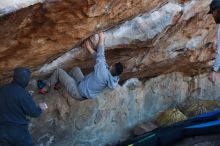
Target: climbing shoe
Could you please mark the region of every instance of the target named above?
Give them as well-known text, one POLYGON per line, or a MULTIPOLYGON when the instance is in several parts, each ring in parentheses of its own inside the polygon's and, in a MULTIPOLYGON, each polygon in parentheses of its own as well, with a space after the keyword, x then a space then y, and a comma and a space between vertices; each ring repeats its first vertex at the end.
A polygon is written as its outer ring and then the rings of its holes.
POLYGON ((49 93, 50 87, 50 86, 46 84, 43 80, 38 80, 37 83, 39 93, 44 94, 49 93))

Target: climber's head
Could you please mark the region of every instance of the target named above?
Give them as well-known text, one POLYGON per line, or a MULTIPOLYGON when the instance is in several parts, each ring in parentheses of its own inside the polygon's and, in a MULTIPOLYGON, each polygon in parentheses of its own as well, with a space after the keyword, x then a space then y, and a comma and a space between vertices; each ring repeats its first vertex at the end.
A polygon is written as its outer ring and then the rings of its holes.
POLYGON ((214 18, 216 23, 219 24, 220 22, 220 0, 213 0, 210 5, 210 9, 209 14, 212 14, 214 18))
POLYGON ((112 75, 115 76, 119 76, 123 71, 123 65, 119 62, 117 63, 113 64, 115 65, 110 66, 110 69, 109 69, 112 75))

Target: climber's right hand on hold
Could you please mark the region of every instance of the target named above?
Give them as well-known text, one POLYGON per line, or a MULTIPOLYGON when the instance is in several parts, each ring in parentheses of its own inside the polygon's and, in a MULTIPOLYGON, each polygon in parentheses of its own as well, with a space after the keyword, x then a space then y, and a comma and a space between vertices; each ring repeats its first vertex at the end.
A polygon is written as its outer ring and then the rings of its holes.
POLYGON ((91 44, 89 40, 86 40, 85 42, 85 46, 87 50, 88 50, 92 49, 91 44))
POLYGON ((208 78, 210 82, 215 83, 216 79, 216 72, 213 71, 208 74, 208 78))
POLYGON ((85 46, 88 51, 92 54, 94 53, 94 51, 89 40, 86 40, 85 42, 85 46))
POLYGON ((43 103, 39 103, 39 107, 40 107, 42 111, 45 111, 48 107, 46 103, 44 101, 43 103))

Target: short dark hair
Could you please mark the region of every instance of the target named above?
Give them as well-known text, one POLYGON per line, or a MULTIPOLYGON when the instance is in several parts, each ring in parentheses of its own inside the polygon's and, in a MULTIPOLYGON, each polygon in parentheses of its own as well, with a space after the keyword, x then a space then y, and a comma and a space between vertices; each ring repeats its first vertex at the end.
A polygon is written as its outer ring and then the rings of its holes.
POLYGON ((208 14, 212 14, 214 10, 219 9, 220 9, 220 0, 212 0, 211 4, 210 5, 210 12, 209 10, 208 14))
POLYGON ((119 63, 115 63, 113 67, 113 71, 112 74, 113 76, 117 76, 121 74, 123 71, 123 67, 122 63, 118 62, 119 63))

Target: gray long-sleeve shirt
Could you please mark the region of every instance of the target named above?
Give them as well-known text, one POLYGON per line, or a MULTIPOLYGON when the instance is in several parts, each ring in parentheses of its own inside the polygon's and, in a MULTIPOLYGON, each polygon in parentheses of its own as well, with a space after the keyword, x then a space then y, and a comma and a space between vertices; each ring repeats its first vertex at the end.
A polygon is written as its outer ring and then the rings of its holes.
POLYGON ((95 55, 96 59, 96 63, 94 69, 95 70, 88 75, 80 82, 79 87, 79 91, 81 95, 90 99, 92 99, 96 98, 97 95, 107 87, 113 89, 118 85, 119 77, 117 76, 112 76, 106 63, 104 51, 104 45, 98 45, 97 50, 97 54, 95 55))
POLYGON ((220 25, 218 25, 217 38, 217 50, 215 60, 213 65, 213 69, 214 71, 218 71, 220 67, 220 25))

